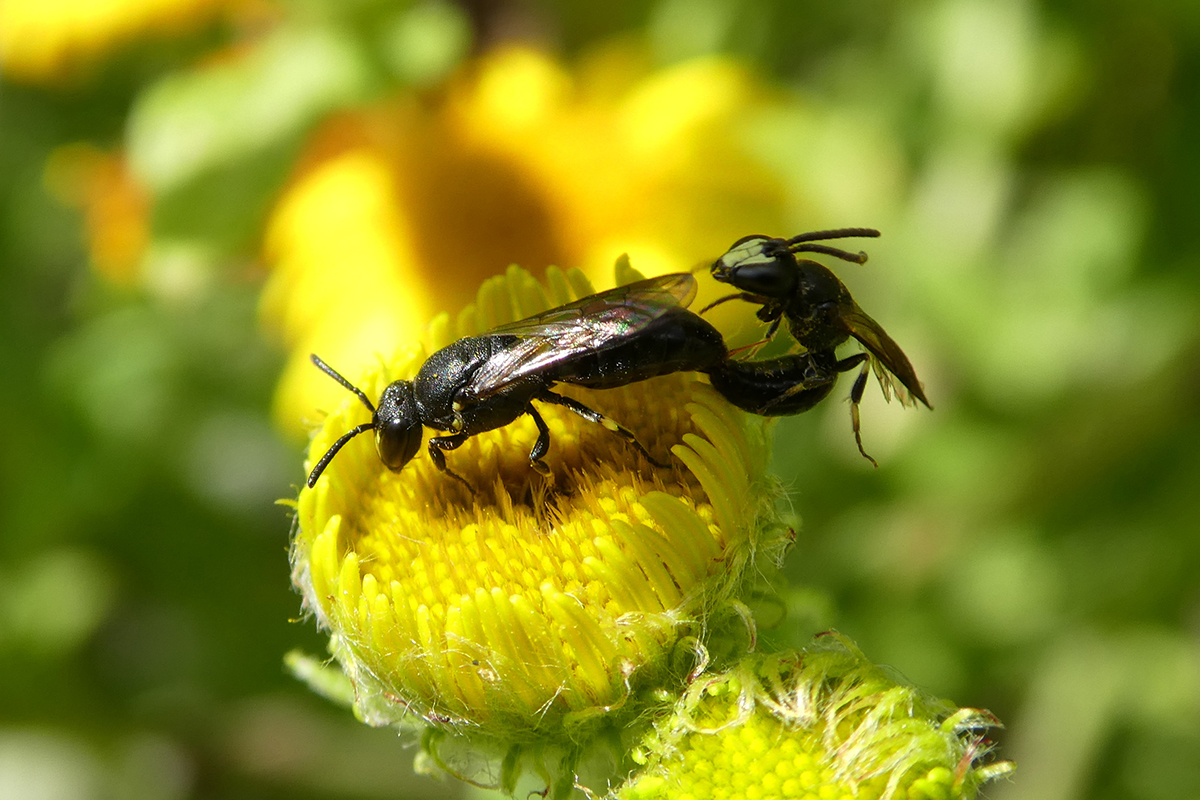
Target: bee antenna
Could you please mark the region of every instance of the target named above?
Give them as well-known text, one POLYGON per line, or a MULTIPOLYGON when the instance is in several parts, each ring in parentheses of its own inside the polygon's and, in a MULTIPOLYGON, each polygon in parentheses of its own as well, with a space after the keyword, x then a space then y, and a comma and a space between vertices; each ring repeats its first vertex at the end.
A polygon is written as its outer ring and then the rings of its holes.
POLYGON ((881 234, 879 230, 868 228, 841 228, 836 229, 817 231, 803 233, 786 240, 789 245, 822 240, 849 238, 879 238, 881 234))
POLYGON ((312 489, 322 473, 333 458, 351 439, 360 434, 375 427, 374 422, 368 422, 357 426, 339 438, 326 452, 314 467, 307 480, 307 488, 312 489))
POLYGON ((831 256, 852 263, 863 264, 868 260, 865 252, 852 253, 843 249, 826 245, 809 243, 821 240, 864 237, 875 238, 881 235, 878 230, 867 228, 844 228, 803 233, 786 240, 790 252, 813 252, 831 256))
POLYGON ((849 262, 859 264, 864 264, 868 258, 867 254, 863 251, 856 253, 852 253, 842 249, 819 244, 802 244, 789 247, 790 252, 811 252, 825 254, 849 262))
MULTIPOLYGON (((376 408, 364 393, 321 359, 315 354, 310 354, 310 358, 313 364, 340 384, 345 388, 354 393, 374 415, 376 408)), ((334 446, 333 453, 345 442, 341 441, 334 446)), ((330 455, 323 460, 321 466, 329 459, 330 455)))

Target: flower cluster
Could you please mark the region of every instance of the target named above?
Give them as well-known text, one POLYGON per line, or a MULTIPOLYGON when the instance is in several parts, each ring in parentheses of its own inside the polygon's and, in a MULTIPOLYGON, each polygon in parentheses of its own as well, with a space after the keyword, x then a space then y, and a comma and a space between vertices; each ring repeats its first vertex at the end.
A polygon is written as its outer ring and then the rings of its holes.
MULTIPOLYGON (((552 436, 548 478, 530 469, 527 455, 537 430, 524 421, 472 438, 448 457, 474 493, 420 457, 397 473, 384 469, 369 440, 353 439, 298 501, 298 529, 293 548, 294 578, 350 684, 347 692, 359 717, 372 724, 424 729, 423 746, 428 761, 460 777, 513 791, 523 770, 540 775, 556 797, 610 786, 625 800, 895 797, 929 800, 972 796, 978 785, 1006 769, 978 763, 988 750, 978 732, 992 723, 981 711, 956 711, 888 678, 844 640, 832 636, 800 655, 753 656, 754 620, 742 600, 754 578, 780 561, 792 537, 775 508, 779 490, 768 474, 767 420, 740 413, 692 375, 675 375, 604 391, 564 390, 628 425, 653 454, 674 456, 670 468, 655 467, 607 429, 551 407, 544 410, 552 436), (583 777, 586 760, 607 743, 611 764, 597 776, 583 777)), ((549 269, 545 286, 517 267, 483 284, 475 301, 452 321, 444 314, 428 328, 423 344, 404 349, 359 384, 374 397, 393 379, 411 377, 429 353, 452 341, 590 294, 593 288, 581 272, 549 269)), ((342 433, 367 420, 364 406, 348 393, 310 444, 311 466, 342 433)))

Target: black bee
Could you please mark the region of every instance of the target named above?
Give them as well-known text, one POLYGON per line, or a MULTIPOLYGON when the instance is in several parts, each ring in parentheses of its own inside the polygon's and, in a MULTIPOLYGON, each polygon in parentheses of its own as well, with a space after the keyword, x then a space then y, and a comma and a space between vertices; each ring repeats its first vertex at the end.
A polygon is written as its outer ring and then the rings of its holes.
POLYGON ((374 429, 378 455, 385 466, 399 471, 418 453, 425 425, 446 434, 429 437, 426 449, 437 468, 471 488, 467 481, 447 467, 444 451, 456 449, 471 437, 506 425, 528 413, 540 431, 529 456, 530 466, 544 476, 549 470, 541 460, 549 448, 549 429, 532 401, 561 405, 623 437, 656 466, 663 466, 624 427, 576 400, 550 391, 559 382, 594 388, 613 388, 678 371, 703 371, 728 357, 722 336, 709 323, 685 308, 696 295, 695 279, 688 273, 663 275, 606 291, 475 336, 465 337, 430 355, 412 381, 398 380, 386 386, 376 407, 360 390, 313 354, 313 363, 356 395, 372 413, 372 421, 355 427, 336 441, 315 465, 306 483, 311 489, 332 458, 353 437, 374 429))
POLYGON ((916 400, 932 408, 908 358, 882 327, 858 306, 843 283, 826 267, 812 260, 795 257, 800 252, 820 253, 862 265, 867 259, 865 252, 854 253, 815 242, 853 237, 878 237, 879 231, 866 228, 849 228, 806 233, 787 239, 755 235, 741 238, 710 267, 714 279, 742 290, 708 305, 701 313, 730 300, 739 299, 758 304, 757 318, 770 325, 762 342, 771 340, 784 320, 803 353, 761 362, 724 361, 710 373, 714 386, 734 404, 750 412, 769 416, 799 413, 813 407, 830 393, 838 375, 862 365, 850 393, 852 426, 860 454, 878 466, 862 447, 859 408, 869 372, 873 370, 887 399, 894 392, 904 405, 915 405, 916 400), (836 358, 835 349, 853 336, 867 351, 841 359, 836 358))

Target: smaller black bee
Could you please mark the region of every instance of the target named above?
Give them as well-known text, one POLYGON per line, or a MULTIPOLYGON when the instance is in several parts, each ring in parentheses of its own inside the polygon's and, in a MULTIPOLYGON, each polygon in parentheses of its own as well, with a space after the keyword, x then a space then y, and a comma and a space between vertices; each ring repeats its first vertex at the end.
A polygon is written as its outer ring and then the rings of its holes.
POLYGON ((730 300, 738 299, 758 304, 757 318, 770 325, 762 342, 771 340, 784 320, 803 353, 761 362, 725 361, 710 372, 714 386, 732 402, 744 410, 767 416, 799 413, 813 407, 831 392, 838 374, 862 365, 850 393, 852 425, 859 452, 877 466, 875 460, 864 451, 861 438, 859 408, 870 370, 874 371, 886 398, 894 392, 904 405, 915 405, 916 400, 932 408, 907 356, 882 327, 858 306, 843 283, 827 268, 815 261, 796 257, 801 252, 820 253, 862 265, 868 258, 864 252, 854 253, 815 242, 854 237, 879 237, 879 231, 867 228, 849 228, 805 233, 788 239, 754 235, 741 238, 710 267, 714 279, 742 290, 708 305, 701 313, 730 300), (853 336, 867 351, 839 360, 834 353, 837 347, 853 336))
POLYGON ((372 413, 372 421, 355 427, 336 441, 315 465, 306 482, 311 489, 333 457, 353 437, 374 429, 378 455, 386 467, 399 471, 418 453, 426 426, 445 433, 428 439, 427 450, 437 468, 471 488, 467 481, 447 467, 444 452, 458 448, 471 437, 506 425, 528 413, 540 431, 529 456, 530 466, 544 476, 549 470, 541 460, 549 449, 550 433, 533 400, 560 405, 624 438, 656 466, 662 466, 627 429, 578 401, 550 391, 559 382, 600 389, 617 387, 679 371, 704 371, 728 357, 720 332, 686 308, 696 294, 695 278, 682 272, 618 287, 495 329, 481 335, 462 338, 429 356, 412 380, 398 380, 386 386, 376 407, 359 389, 313 354, 313 363, 356 395, 372 413))

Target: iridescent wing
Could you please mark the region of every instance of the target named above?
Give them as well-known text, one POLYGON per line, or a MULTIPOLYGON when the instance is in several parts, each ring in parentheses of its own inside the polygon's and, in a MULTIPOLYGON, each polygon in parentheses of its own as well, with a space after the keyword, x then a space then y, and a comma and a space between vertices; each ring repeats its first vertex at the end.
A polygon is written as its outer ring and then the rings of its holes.
POLYGON ((924 393, 923 388, 909 360, 896 342, 870 317, 855 304, 841 306, 839 317, 847 332, 863 345, 870 356, 871 364, 885 396, 889 398, 893 391, 903 405, 915 405, 916 400, 932 408, 924 393))
POLYGON ((690 273, 673 273, 622 286, 582 298, 572 303, 488 331, 483 336, 510 335, 518 338, 505 353, 487 360, 464 389, 479 397, 487 397, 522 379, 568 363, 572 360, 623 343, 670 309, 689 306, 696 294, 696 280, 690 273))

